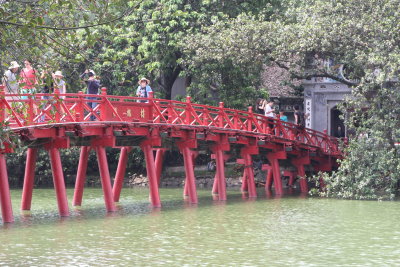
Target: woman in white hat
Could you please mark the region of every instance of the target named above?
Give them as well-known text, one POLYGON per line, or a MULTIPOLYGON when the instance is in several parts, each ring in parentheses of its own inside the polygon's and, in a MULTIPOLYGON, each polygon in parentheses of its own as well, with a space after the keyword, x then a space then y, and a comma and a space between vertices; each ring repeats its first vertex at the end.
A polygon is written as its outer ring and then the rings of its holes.
MULTIPOLYGON (((63 79, 64 76, 63 76, 61 71, 57 71, 53 74, 54 84, 54 88, 59 90, 60 95, 61 94, 65 94, 66 92, 66 84, 64 80, 63 79)), ((64 99, 65 99, 65 96, 62 96, 59 98, 64 99)))
MULTIPOLYGON (((149 93, 153 91, 149 85, 150 81, 147 79, 143 77, 138 82, 139 85, 136 92, 136 96, 140 97, 147 98, 149 97, 149 93)), ((140 101, 137 102, 148 102, 144 100, 140 101)))
POLYGON ((18 80, 17 77, 17 73, 20 66, 16 61, 12 61, 7 71, 5 71, 3 79, 3 84, 6 88, 5 89, 6 94, 18 94, 19 88, 18 80))

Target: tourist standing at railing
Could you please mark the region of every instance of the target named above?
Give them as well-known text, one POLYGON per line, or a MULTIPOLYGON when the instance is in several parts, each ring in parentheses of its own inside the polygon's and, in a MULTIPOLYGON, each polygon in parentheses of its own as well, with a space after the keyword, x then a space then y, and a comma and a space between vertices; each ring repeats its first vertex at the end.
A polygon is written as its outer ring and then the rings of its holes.
POLYGON ((284 111, 280 111, 279 114, 279 116, 280 114, 279 119, 284 122, 288 122, 288 118, 284 113, 284 111))
MULTIPOLYGON (((40 78, 42 88, 41 89, 42 93, 47 94, 53 93, 54 89, 54 81, 52 76, 51 69, 50 71, 47 65, 44 70, 42 72, 40 78)), ((49 96, 43 96, 42 99, 49 99, 49 96)))
POLYGON ((264 115, 265 113, 265 107, 267 103, 267 101, 265 99, 257 98, 256 103, 256 109, 258 113, 264 115))
MULTIPOLYGON (((60 94, 65 94, 66 92, 66 84, 64 80, 63 79, 64 76, 63 76, 61 71, 56 71, 53 76, 54 82, 54 88, 58 90, 60 94)), ((65 96, 62 96, 59 98, 64 99, 65 99, 65 96)))
MULTIPOLYGON (((84 80, 87 85, 87 94, 98 95, 100 86, 100 81, 96 80, 95 72, 92 70, 87 69, 80 77, 84 80)), ((97 102, 89 102, 88 105, 92 110, 97 106, 97 102)), ((87 99, 92 100, 97 100, 97 97, 87 97, 87 99)), ((94 121, 96 117, 94 115, 90 115, 91 121, 94 121)))
MULTIPOLYGON (((3 84, 6 88, 5 89, 6 94, 18 94, 19 89, 19 85, 17 76, 18 70, 20 66, 16 61, 12 61, 7 71, 5 71, 3 78, 3 84)), ((12 100, 12 97, 6 97, 7 100, 12 100)))
POLYGON ((270 129, 272 130, 274 127, 274 123, 275 113, 274 113, 275 111, 273 107, 274 105, 274 101, 270 100, 265 106, 265 116, 268 117, 269 122, 268 123, 270 129))
MULTIPOLYGON (((20 83, 22 88, 21 91, 22 94, 33 94, 35 91, 35 87, 37 84, 36 70, 33 68, 30 60, 25 60, 24 63, 25 67, 21 70, 20 75, 21 78, 20 83)), ((23 96, 20 98, 24 99, 28 99, 28 96, 23 96)))
MULTIPOLYGON (((149 93, 153 91, 152 90, 150 86, 149 87, 150 82, 151 81, 143 77, 138 82, 139 85, 136 92, 136 96, 139 97, 143 98, 147 98, 149 97, 149 93)), ((149 101, 144 100, 140 100, 137 102, 141 102, 144 103, 149 101)))
POLYGON ((305 121, 309 114, 304 114, 304 112, 300 111, 300 109, 298 105, 295 105, 294 107, 295 113, 294 111, 295 124, 299 127, 297 128, 301 129, 301 130, 305 128, 305 121))

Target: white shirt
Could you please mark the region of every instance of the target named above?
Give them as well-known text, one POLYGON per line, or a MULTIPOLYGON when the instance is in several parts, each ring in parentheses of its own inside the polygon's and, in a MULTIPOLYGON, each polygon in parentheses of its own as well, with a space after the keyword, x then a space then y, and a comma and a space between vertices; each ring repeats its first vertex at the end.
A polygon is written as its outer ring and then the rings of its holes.
POLYGON ((273 111, 274 111, 270 105, 268 103, 265 107, 265 116, 269 117, 274 118, 274 114, 273 111))
POLYGON ((18 93, 19 85, 17 79, 16 74, 11 71, 12 70, 6 70, 4 74, 4 81, 6 86, 5 90, 6 88, 5 92, 11 94, 16 94, 18 93))

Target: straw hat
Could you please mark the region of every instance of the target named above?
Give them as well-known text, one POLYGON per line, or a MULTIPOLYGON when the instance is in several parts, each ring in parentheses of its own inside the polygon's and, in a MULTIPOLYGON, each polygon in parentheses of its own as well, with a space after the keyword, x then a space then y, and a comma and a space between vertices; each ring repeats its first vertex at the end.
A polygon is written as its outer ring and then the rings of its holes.
POLYGON ((147 85, 151 84, 150 83, 150 80, 146 79, 148 78, 142 77, 138 82, 139 86, 142 81, 146 81, 147 85))
POLYGON ((21 66, 15 61, 12 61, 10 64, 9 68, 7 69, 11 69, 18 68, 21 66))
POLYGON ((65 77, 63 76, 61 71, 56 71, 54 75, 57 76, 58 76, 65 77))

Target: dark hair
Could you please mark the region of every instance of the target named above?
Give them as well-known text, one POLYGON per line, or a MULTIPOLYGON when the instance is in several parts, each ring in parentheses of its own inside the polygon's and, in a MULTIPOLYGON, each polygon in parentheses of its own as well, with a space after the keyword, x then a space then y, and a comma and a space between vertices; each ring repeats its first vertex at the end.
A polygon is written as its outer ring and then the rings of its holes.
POLYGON ((93 72, 88 72, 88 77, 93 77, 94 76, 93 72))
POLYGON ((257 98, 256 103, 258 106, 262 100, 261 98, 257 98))
POLYGON ((294 108, 294 110, 299 110, 300 109, 299 105, 295 105, 294 108))

